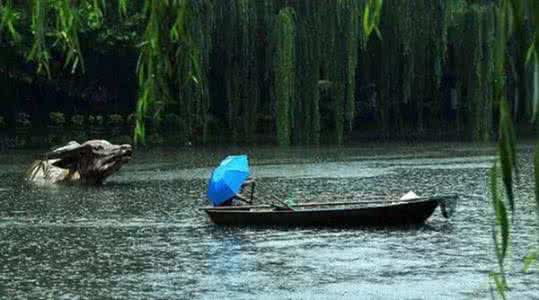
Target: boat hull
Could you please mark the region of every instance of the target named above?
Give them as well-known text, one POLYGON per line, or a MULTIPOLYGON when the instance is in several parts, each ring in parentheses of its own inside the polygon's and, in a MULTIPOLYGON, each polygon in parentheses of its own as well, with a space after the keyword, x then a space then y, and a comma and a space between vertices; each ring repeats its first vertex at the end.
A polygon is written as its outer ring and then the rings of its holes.
POLYGON ((409 202, 403 202, 394 204, 369 207, 337 208, 312 208, 292 210, 254 210, 250 208, 243 208, 227 207, 221 208, 209 207, 203 209, 214 223, 224 225, 298 226, 397 226, 418 224, 422 224, 432 215, 439 203, 439 199, 429 199, 425 200, 409 202))

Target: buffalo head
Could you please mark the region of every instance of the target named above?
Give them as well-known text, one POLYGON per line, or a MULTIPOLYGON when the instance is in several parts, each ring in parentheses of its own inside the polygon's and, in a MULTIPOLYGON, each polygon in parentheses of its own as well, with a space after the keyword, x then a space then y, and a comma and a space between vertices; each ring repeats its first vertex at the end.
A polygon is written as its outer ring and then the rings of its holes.
POLYGON ((131 159, 132 153, 132 146, 127 144, 121 145, 116 145, 104 140, 91 140, 81 144, 71 142, 44 155, 46 160, 51 162, 52 166, 67 170, 66 180, 78 177, 82 184, 96 185, 102 183, 105 179, 118 170, 131 159))

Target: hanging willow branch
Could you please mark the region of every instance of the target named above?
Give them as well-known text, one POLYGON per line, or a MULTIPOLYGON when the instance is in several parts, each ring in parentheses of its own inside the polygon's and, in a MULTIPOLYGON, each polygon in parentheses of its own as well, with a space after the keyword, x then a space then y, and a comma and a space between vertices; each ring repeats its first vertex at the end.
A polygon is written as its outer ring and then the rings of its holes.
POLYGON ((194 129, 203 127, 203 142, 207 134, 207 115, 209 107, 209 94, 207 82, 207 70, 209 66, 209 52, 211 48, 212 12, 210 4, 206 1, 177 0, 171 1, 155 1, 147 0, 145 4, 145 11, 148 19, 140 54, 137 69, 139 84, 139 96, 137 104, 135 135, 135 142, 144 144, 146 133, 145 119, 149 117, 156 119, 167 106, 179 107, 179 114, 183 121, 182 134, 190 138, 194 129))
MULTIPOLYGON (((50 63, 51 57, 51 48, 57 48, 64 56, 64 68, 69 68, 73 74, 80 68, 84 72, 83 54, 82 56, 79 40, 79 33, 81 29, 80 22, 79 10, 86 2, 84 1, 76 5, 72 1, 66 0, 47 1, 39 0, 34 0, 30 2, 31 12, 31 32, 33 36, 32 45, 27 55, 28 60, 37 64, 37 74, 45 74, 49 79, 51 75, 50 63), (47 38, 50 36, 55 37, 54 40, 47 38), (48 21, 52 18, 53 22, 48 21)), ((1 15, 1 19, 0 32, 6 29, 10 34, 15 43, 21 42, 21 37, 16 29, 17 23, 21 18, 19 13, 13 9, 12 1, 8 1, 0 7, 1 15)), ((101 10, 105 7, 105 2, 94 1, 92 6, 93 10, 98 11, 97 15, 102 16, 101 10)))
POLYGON ((367 4, 364 7, 362 19, 363 39, 363 46, 366 47, 369 38, 374 31, 380 40, 382 39, 382 35, 378 27, 380 20, 382 12, 383 4, 383 0, 367 0, 367 4))
POLYGON ((157 107, 163 105, 163 101, 168 100, 169 96, 167 84, 167 76, 171 71, 170 63, 167 58, 168 57, 165 47, 166 36, 163 30, 165 16, 168 6, 158 1, 147 0, 145 4, 145 10, 148 17, 148 21, 144 35, 144 40, 141 46, 141 51, 137 67, 139 90, 139 96, 136 109, 136 123, 134 135, 134 142, 144 144, 146 135, 145 126, 145 119, 152 105, 157 107))
POLYGON ((21 35, 17 29, 17 26, 21 16, 20 12, 19 12, 13 8, 12 0, 8 0, 4 3, 1 3, 0 8, 0 39, 2 39, 2 35, 7 31, 11 38, 15 43, 19 43, 21 40, 21 35))
MULTIPOLYGON (((538 40, 539 5, 537 1, 515 0, 500 0, 497 6, 496 23, 496 40, 494 52, 495 61, 494 76, 494 94, 500 110, 500 118, 499 122, 500 136, 498 143, 498 154, 502 172, 501 176, 504 185, 505 195, 510 207, 511 215, 515 213, 514 179, 518 177, 518 172, 516 146, 516 137, 509 107, 505 93, 505 66, 506 44, 508 37, 514 31, 521 48, 525 42, 523 38, 525 27, 523 26, 524 12, 523 7, 528 7, 532 26, 535 31, 534 36, 528 48, 528 56, 534 64, 534 94, 539 86, 537 74, 537 51, 535 47, 538 40)), ((496 164, 490 177, 492 182, 491 193, 496 214, 496 224, 493 231, 493 237, 496 247, 496 256, 498 260, 498 272, 490 274, 496 286, 496 290, 501 297, 505 299, 508 288, 504 265, 507 254, 508 241, 510 237, 508 213, 505 212, 503 199, 498 195, 495 183, 497 179, 496 172, 496 164)), ((537 147, 534 162, 536 173, 538 165, 537 158, 537 147)), ((535 260, 533 255, 527 258, 526 266, 531 264, 530 260, 535 260)), ((536 191, 539 190, 539 182, 536 174, 536 191)), ((532 120, 536 117, 537 110, 533 111, 532 120)), ((538 194, 536 192, 536 202, 539 206, 538 194)), ((539 101, 537 98, 532 101, 539 101)))
POLYGON ((290 145, 291 131, 294 117, 292 109, 293 105, 295 85, 295 31, 294 10, 291 8, 284 8, 279 13, 275 21, 274 34, 275 51, 273 60, 274 64, 275 80, 274 84, 276 103, 276 115, 277 137, 278 144, 282 146, 286 146, 290 145))
POLYGON ((71 73, 75 73, 80 64, 80 66, 84 72, 84 64, 81 52, 78 35, 80 26, 78 12, 71 5, 71 0, 59 0, 55 6, 56 14, 56 43, 60 45, 60 49, 66 56, 64 64, 64 67, 71 66, 71 73))
POLYGON ((32 7, 31 27, 34 38, 32 47, 28 55, 28 59, 37 63, 38 67, 37 72, 41 73, 45 72, 50 79, 50 70, 49 66, 50 54, 45 40, 46 24, 49 2, 49 1, 32 0, 32 7))
POLYGON ((197 2, 182 0, 176 0, 174 10, 178 12, 170 32, 171 50, 174 54, 170 62, 174 64, 172 78, 174 88, 178 91, 176 99, 172 99, 172 103, 177 103, 180 110, 179 115, 184 121, 183 135, 190 139, 192 132, 195 128, 202 128, 202 141, 206 143, 207 135, 207 115, 209 108, 209 91, 208 84, 209 54, 212 46, 211 35, 213 26, 212 7, 208 2, 202 1, 197 2))

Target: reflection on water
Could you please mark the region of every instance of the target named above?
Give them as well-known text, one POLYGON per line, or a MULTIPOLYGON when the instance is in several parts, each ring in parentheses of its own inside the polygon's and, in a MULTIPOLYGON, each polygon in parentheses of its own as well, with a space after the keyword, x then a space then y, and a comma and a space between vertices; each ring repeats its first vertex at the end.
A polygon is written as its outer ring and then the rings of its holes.
MULTIPOLYGON (((488 272, 495 269, 489 221, 491 210, 485 198, 487 169, 493 161, 493 149, 439 144, 426 146, 378 145, 344 148, 291 149, 284 151, 270 148, 248 149, 156 150, 138 153, 133 162, 101 188, 73 187, 39 188, 25 185, 17 180, 34 153, 0 154, 0 298, 112 298, 133 299, 162 298, 246 299, 292 298, 323 299, 349 297, 403 299, 433 298, 464 299, 488 297, 488 272), (206 204, 205 189, 210 168, 228 153, 249 152, 261 195, 270 193, 303 201, 328 201, 345 198, 357 199, 364 194, 402 193, 412 189, 419 194, 446 193, 462 193, 456 217, 448 223, 438 212, 423 226, 401 229, 352 229, 318 228, 302 229, 224 228, 212 225, 199 208, 206 204)), ((523 257, 538 234, 533 208, 529 147, 521 147, 520 211, 515 221, 512 254, 516 257, 523 257)), ((538 284, 536 277, 521 273, 522 262, 514 259, 510 277, 511 295, 518 298, 530 298, 538 284)))

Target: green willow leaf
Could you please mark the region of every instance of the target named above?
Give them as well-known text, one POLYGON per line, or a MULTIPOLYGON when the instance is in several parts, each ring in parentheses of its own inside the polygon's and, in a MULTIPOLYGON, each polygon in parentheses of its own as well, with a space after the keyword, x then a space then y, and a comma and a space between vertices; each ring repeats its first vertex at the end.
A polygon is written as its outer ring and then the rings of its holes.
POLYGON ((142 120, 137 120, 134 132, 134 138, 135 144, 139 144, 144 145, 145 143, 145 130, 144 121, 142 120))
POLYGON ((364 36, 368 36, 370 33, 370 26, 371 28, 369 21, 370 23, 370 9, 371 9, 369 5, 366 5, 364 9, 363 20, 363 32, 364 36))
POLYGON ((536 55, 536 50, 535 43, 532 43, 529 47, 526 53, 526 57, 525 60, 526 64, 528 64, 532 62, 532 59, 534 59, 536 55))
POLYGON ((37 63, 37 73, 41 73, 45 72, 45 73, 49 79, 51 76, 49 64, 50 56, 48 48, 46 44, 45 35, 47 14, 49 10, 49 5, 48 1, 34 0, 32 2, 31 23, 31 27, 33 35, 33 43, 30 51, 27 56, 27 60, 37 63))
POLYGON ((2 4, 0 2, 0 39, 2 36, 3 31, 7 29, 8 32, 12 40, 16 43, 20 42, 22 38, 20 34, 16 29, 16 25, 17 26, 20 18, 20 14, 14 10, 12 6, 10 1, 6 2, 8 3, 2 4))
POLYGON ((506 294, 507 287, 506 286, 504 283, 504 280, 500 274, 491 274, 491 278, 493 279, 495 283, 496 289, 498 293, 504 300, 507 299, 506 294))
POLYGON ((538 262, 539 254, 537 251, 533 251, 526 256, 524 260, 524 265, 523 272, 527 273, 528 272, 532 266, 538 262))
POLYGON ((127 10, 128 0, 118 0, 118 14, 122 17, 126 17, 127 15, 127 10))
POLYGON ((288 7, 280 10, 274 25, 275 41, 275 50, 273 60, 275 73, 274 78, 275 83, 274 90, 276 101, 276 110, 277 140, 279 145, 285 147, 290 145, 292 133, 293 121, 293 101, 294 97, 293 92, 296 87, 294 87, 296 62, 294 54, 295 48, 296 28, 294 15, 295 13, 292 8, 288 7))
POLYGON ((536 208, 536 212, 539 219, 539 142, 536 146, 534 156, 534 165, 535 185, 535 194, 536 208))
MULTIPOLYGON (((496 226, 494 232, 496 232, 496 229, 499 225, 501 232, 501 248, 496 252, 500 266, 503 266, 503 262, 506 256, 507 251, 508 247, 509 233, 509 224, 507 212, 505 205, 498 192, 497 179, 498 181, 497 166, 496 164, 491 168, 490 177, 490 189, 493 205, 495 211, 496 221, 496 226)), ((498 243, 497 235, 494 235, 494 241, 498 243)))
POLYGON ((72 63, 71 72, 73 74, 75 74, 78 66, 79 64, 79 57, 75 57, 75 58, 72 63))
MULTIPOLYGON (((538 54, 534 54, 532 60, 531 58, 531 63, 533 63, 533 88, 532 103, 533 107, 532 114, 532 122, 534 123, 537 119, 537 115, 539 112, 539 59, 537 55, 538 54)), ((535 52, 535 48, 533 51, 535 52)))
POLYGON ((498 202, 498 212, 497 217, 500 223, 501 232, 502 240, 502 246, 501 250, 502 258, 505 258, 507 254, 509 235, 509 224, 507 212, 505 205, 500 199, 498 202))
POLYGON ((383 37, 378 27, 375 27, 374 30, 376 34, 376 36, 380 39, 378 40, 383 40, 383 37))
POLYGON ((509 233, 509 223, 507 217, 507 212, 504 204, 498 192, 498 170, 496 162, 490 171, 490 191, 492 200, 492 204, 495 211, 495 219, 496 221, 492 229, 492 235, 495 248, 495 252, 498 264, 499 273, 491 273, 491 277, 495 282, 497 292, 505 299, 505 292, 507 287, 504 269, 504 263, 508 247, 509 233), (498 235, 498 228, 500 228, 501 242, 501 246, 498 235))
POLYGON ((511 12, 512 15, 515 20, 516 25, 514 26, 518 26, 522 22, 523 18, 523 12, 522 7, 523 1, 521 0, 509 0, 512 11, 511 12))
POLYGON ((363 9, 362 21, 363 43, 363 47, 365 47, 370 36, 374 31, 381 40, 382 35, 378 27, 382 10, 383 4, 383 0, 368 0, 363 9))
POLYGON ((515 207, 513 188, 513 176, 514 172, 517 172, 516 167, 516 139, 514 130, 512 124, 509 108, 507 102, 502 100, 500 103, 500 139, 498 148, 502 172, 502 178, 512 214, 514 213, 515 207))
POLYGON ((507 146, 508 141, 500 142, 499 149, 499 154, 502 173, 502 179, 505 189, 505 190, 509 203, 512 213, 514 213, 514 202, 513 185, 512 168, 511 157, 511 153, 507 146))

